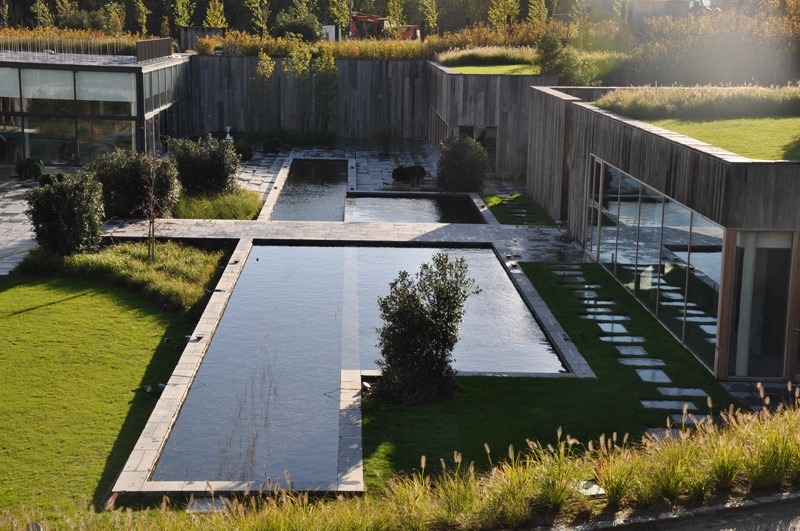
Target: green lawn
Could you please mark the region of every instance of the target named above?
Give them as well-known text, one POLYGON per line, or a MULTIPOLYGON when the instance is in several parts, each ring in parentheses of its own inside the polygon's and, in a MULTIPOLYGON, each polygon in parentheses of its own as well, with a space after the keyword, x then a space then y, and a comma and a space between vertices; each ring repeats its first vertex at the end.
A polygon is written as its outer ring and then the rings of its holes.
MULTIPOLYGON (((379 489, 393 470, 412 470, 419 467, 420 455, 426 455, 429 469, 436 470, 440 458, 451 461, 454 450, 462 452, 466 463, 473 459, 479 468, 488 468, 488 463, 483 444, 490 444, 493 462, 506 455, 509 443, 518 449, 525 447, 526 437, 547 443, 554 442, 558 427, 583 442, 614 432, 640 437, 644 428, 665 426, 667 413, 660 410, 645 410, 639 400, 660 398, 655 385, 641 381, 632 367, 620 365, 615 347, 599 340, 600 330, 595 323, 578 317, 584 308, 549 270, 548 266, 540 264, 523 264, 523 269, 597 375, 598 379, 460 377, 459 383, 461 391, 456 400, 422 407, 400 407, 365 401, 363 405, 365 476, 368 488, 379 489)), ((662 328, 660 324, 598 265, 583 265, 587 281, 603 285, 597 291, 601 297, 617 300, 617 312, 632 317, 626 326, 632 334, 647 337, 646 347, 651 356, 667 361, 666 371, 676 385, 702 388, 711 394, 716 409, 724 408, 731 398, 704 368, 662 328)), ((707 408, 703 400, 696 404, 702 413, 707 408)))
POLYGON ((520 224, 525 222, 522 216, 511 211, 514 210, 524 210, 529 224, 554 225, 555 223, 546 210, 537 203, 527 193, 515 193, 510 196, 511 201, 505 201, 499 195, 493 194, 484 194, 482 197, 486 205, 491 211, 499 223, 504 224, 520 224))
POLYGON ((176 218, 187 219, 224 219, 247 220, 256 219, 264 202, 256 191, 240 188, 233 192, 211 196, 182 196, 176 206, 174 214, 176 218))
POLYGON ((57 279, 53 280, 0 276, 0 327, 3 337, 0 362, 3 384, 0 388, 0 416, 3 420, 0 441, 0 508, 36 507, 52 515, 57 508, 68 514, 88 503, 99 503, 110 488, 140 433, 155 401, 142 392, 142 385, 166 382, 183 347, 182 338, 192 330, 192 322, 166 311, 143 296, 112 287, 98 286, 98 281, 57 279))
POLYGON ((800 117, 775 117, 771 118, 747 118, 712 120, 702 121, 674 119, 649 121, 655 125, 680 133, 749 158, 772 160, 800 160, 800 117))
POLYGON ((537 75, 541 73, 539 67, 528 63, 523 64, 497 65, 465 66, 449 66, 450 69, 461 74, 476 74, 509 75, 537 75))

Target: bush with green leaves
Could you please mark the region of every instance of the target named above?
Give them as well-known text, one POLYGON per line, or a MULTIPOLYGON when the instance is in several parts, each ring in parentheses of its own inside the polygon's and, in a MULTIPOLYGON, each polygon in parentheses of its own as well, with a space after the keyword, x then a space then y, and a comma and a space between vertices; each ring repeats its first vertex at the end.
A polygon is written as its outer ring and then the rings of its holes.
POLYGON ((476 140, 470 137, 461 135, 454 135, 446 138, 442 143, 440 155, 437 165, 437 185, 439 189, 449 192, 479 192, 482 187, 484 178, 488 165, 488 156, 485 148, 476 140))
POLYGON ((17 162, 15 167, 16 175, 21 179, 39 179, 44 173, 44 164, 42 160, 34 158, 30 158, 17 162))
POLYGON ((236 151, 234 141, 218 140, 209 135, 204 139, 197 140, 173 139, 170 144, 170 150, 177 165, 178 177, 186 194, 190 195, 209 195, 233 192, 236 188, 236 180, 239 170, 240 158, 236 151))
POLYGON ((299 36, 303 41, 310 42, 317 42, 320 38, 320 34, 321 26, 317 18, 312 14, 296 14, 289 12, 280 12, 276 17, 275 22, 271 31, 271 35, 276 38, 292 36, 299 36))
POLYGON ((462 257, 451 262, 447 253, 441 252, 433 256, 431 264, 425 263, 414 277, 403 270, 391 284, 388 295, 378 298, 379 311, 384 324, 378 331, 382 359, 376 360, 383 373, 380 382, 376 387, 375 396, 392 403, 407 404, 429 403, 453 397, 456 393, 456 372, 452 366, 452 351, 459 338, 459 327, 464 315, 464 309, 467 297, 480 291, 469 276, 466 261, 462 257))
POLYGON ((96 249, 100 243, 102 232, 103 215, 102 185, 92 175, 64 176, 59 173, 60 177, 55 178, 48 184, 31 189, 24 194, 29 207, 25 212, 33 225, 37 243, 46 250, 63 256, 67 256, 96 249))
POLYGON ((94 174, 103 187, 103 199, 106 216, 110 218, 135 218, 148 217, 151 205, 154 207, 154 216, 159 217, 170 217, 180 197, 180 188, 176 166, 172 158, 156 159, 141 153, 117 148, 112 152, 101 155, 86 167, 86 171, 94 174), (156 191, 151 196, 151 190, 156 191))

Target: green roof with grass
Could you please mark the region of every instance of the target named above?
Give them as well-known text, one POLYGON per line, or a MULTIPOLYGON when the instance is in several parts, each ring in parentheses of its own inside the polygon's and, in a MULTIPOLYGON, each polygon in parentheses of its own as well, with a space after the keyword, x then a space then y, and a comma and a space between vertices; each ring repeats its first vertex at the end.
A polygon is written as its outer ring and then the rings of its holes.
POLYGON ((596 104, 600 107, 674 131, 745 157, 766 160, 800 160, 800 86, 770 87, 649 87, 616 90, 599 99, 596 104))

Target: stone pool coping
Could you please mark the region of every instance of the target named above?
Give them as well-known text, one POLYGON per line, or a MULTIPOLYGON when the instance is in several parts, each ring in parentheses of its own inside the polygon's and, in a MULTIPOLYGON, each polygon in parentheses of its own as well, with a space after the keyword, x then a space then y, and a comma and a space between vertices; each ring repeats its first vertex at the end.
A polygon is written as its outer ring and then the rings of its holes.
MULTIPOLYGON (((114 493, 124 498, 153 497, 158 495, 199 496, 214 493, 234 493, 257 492, 261 481, 202 481, 194 480, 154 481, 150 480, 164 446, 197 373, 254 243, 264 239, 252 234, 238 233, 239 240, 179 361, 113 488, 114 493)), ((495 376, 553 378, 595 377, 594 373, 561 327, 527 277, 518 266, 519 244, 516 237, 507 242, 492 231, 479 231, 479 237, 457 237, 459 231, 432 241, 421 237, 416 230, 409 230, 407 235, 398 238, 398 228, 420 225, 424 234, 428 228, 445 228, 446 224, 359 224, 351 225, 386 227, 394 232, 393 238, 372 238, 349 240, 335 230, 317 239, 304 232, 303 225, 297 223, 304 237, 279 240, 307 245, 332 243, 356 245, 360 243, 394 245, 405 242, 420 245, 474 246, 478 245, 492 248, 568 371, 564 373, 481 373, 495 376)), ((360 492, 364 490, 360 400, 362 378, 375 372, 354 370, 341 372, 339 442, 336 485, 325 492, 360 492)), ((284 162, 257 221, 248 223, 267 227, 276 222, 267 221, 290 169, 291 157, 284 162)), ((473 230, 479 227, 502 228, 478 194, 469 194, 486 221, 487 225, 469 225, 473 230)), ((348 159, 349 179, 355 179, 355 164, 353 159, 348 159)), ((200 219, 195 227, 207 229, 210 223, 200 219)), ((136 224, 116 228, 135 231, 136 224)), ((315 225, 331 225, 331 221, 315 225)), ((349 225, 335 221, 333 225, 349 225)), ((270 243, 280 243, 275 239, 269 239, 270 243)))

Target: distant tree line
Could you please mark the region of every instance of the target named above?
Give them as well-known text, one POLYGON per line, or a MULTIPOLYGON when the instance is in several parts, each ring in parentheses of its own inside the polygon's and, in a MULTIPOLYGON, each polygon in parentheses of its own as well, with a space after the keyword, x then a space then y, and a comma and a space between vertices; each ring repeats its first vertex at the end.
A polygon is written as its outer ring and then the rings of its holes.
POLYGON ((452 31, 479 23, 504 23, 509 16, 514 20, 522 20, 530 16, 539 17, 543 7, 550 13, 568 13, 573 4, 582 0, 118 0, 0 0, 0 26, 24 27, 49 26, 83 29, 100 29, 113 33, 126 32, 154 35, 176 35, 178 26, 217 26, 263 34, 269 33, 269 29, 289 18, 314 17, 319 23, 346 25, 352 12, 372 13, 387 17, 401 24, 422 24, 443 31, 452 31))

